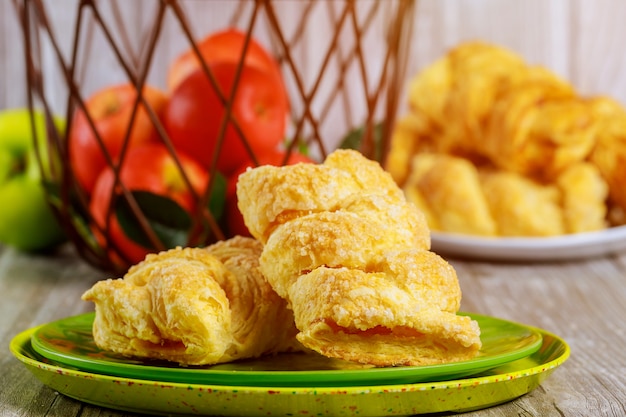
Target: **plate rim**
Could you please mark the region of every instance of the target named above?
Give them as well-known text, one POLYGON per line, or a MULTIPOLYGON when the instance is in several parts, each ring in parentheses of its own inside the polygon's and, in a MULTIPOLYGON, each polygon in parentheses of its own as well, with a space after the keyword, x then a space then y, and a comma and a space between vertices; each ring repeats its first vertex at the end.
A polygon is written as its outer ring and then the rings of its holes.
MULTIPOLYGON (((546 362, 527 368, 515 370, 507 373, 482 376, 481 375, 453 380, 422 382, 403 384, 386 384, 367 386, 321 387, 288 387, 250 386, 184 383, 174 382, 162 382, 168 386, 184 389, 191 387, 200 387, 219 390, 230 389, 238 393, 243 390, 252 392, 256 391, 264 393, 271 389, 285 390, 292 394, 307 394, 311 392, 334 394, 348 392, 356 393, 369 392, 373 389, 380 389, 386 392, 392 390, 404 391, 408 388, 420 389, 422 386, 431 389, 446 389, 452 386, 459 387, 501 382, 503 376, 511 379, 539 374, 558 367, 568 360, 571 354, 571 347, 564 339, 549 331, 532 326, 526 326, 542 334, 542 344, 536 355, 545 345, 556 342, 560 345, 561 351, 556 357, 546 362)), ((130 384, 143 384, 152 385, 161 381, 117 376, 93 373, 44 362, 28 356, 22 352, 24 346, 30 343, 33 332, 44 324, 23 331, 14 336, 10 343, 10 350, 16 359, 25 364, 50 372, 71 376, 100 379, 115 383, 126 382, 130 384)))
MULTIPOLYGON (((531 342, 513 353, 502 353, 486 357, 459 362, 435 365, 354 369, 342 369, 291 371, 273 370, 267 371, 259 370, 199 369, 197 375, 188 379, 187 383, 211 384, 241 386, 278 386, 285 387, 308 386, 309 382, 303 382, 303 378, 322 386, 341 388, 349 384, 370 385, 374 379, 383 382, 395 379, 414 379, 411 383, 424 382, 440 379, 452 380, 464 376, 474 375, 487 370, 531 355, 541 348, 543 341, 541 332, 530 326, 508 320, 475 313, 460 312, 459 315, 466 315, 479 322, 496 321, 499 326, 513 325, 520 330, 528 331, 531 342), (272 380, 267 383, 250 383, 268 377, 272 380), (248 382, 237 383, 239 378, 249 378, 248 382), (435 374, 428 373, 434 369, 439 372, 435 374), (203 382, 205 378, 215 380, 203 382)), ((67 360, 69 356, 46 345, 34 336, 49 326, 54 326, 61 322, 84 320, 91 323, 95 315, 93 311, 49 322, 37 327, 31 334, 31 345, 35 353, 62 366, 68 366, 85 372, 103 374, 140 380, 136 372, 157 372, 159 381, 170 382, 185 382, 184 376, 189 377, 190 373, 184 369, 160 367, 151 365, 133 364, 123 364, 119 366, 114 362, 109 362, 104 359, 87 360, 82 357, 72 356, 67 360)), ((196 373, 194 368, 191 373, 196 373)))
POLYGON ((440 254, 453 255, 478 259, 491 260, 534 260, 538 261, 551 260, 565 260, 601 256, 626 250, 626 225, 607 228, 603 230, 544 237, 495 237, 479 236, 431 230, 431 250, 440 254))
POLYGON ((542 348, 534 353, 532 360, 522 359, 502 368, 495 368, 485 375, 448 381, 392 385, 345 387, 313 387, 277 388, 165 383, 87 373, 44 363, 37 360, 38 355, 24 343, 30 344, 30 329, 14 337, 10 344, 11 351, 40 382, 59 393, 79 401, 101 407, 130 412, 148 413, 154 415, 208 415, 240 416, 245 409, 245 415, 255 416, 282 415, 300 410, 315 413, 349 416, 368 415, 372 416, 413 415, 446 412, 463 412, 484 409, 513 400, 528 393, 536 388, 570 357, 571 350, 565 340, 548 331, 533 327, 542 334, 542 348), (138 397, 151 399, 140 404, 135 402, 138 397))

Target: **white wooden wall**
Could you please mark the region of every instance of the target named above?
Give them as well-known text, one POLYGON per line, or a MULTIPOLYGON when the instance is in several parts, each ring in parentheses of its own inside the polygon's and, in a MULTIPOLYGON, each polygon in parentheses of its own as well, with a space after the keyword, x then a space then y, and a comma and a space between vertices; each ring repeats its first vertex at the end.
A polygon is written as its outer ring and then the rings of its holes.
MULTIPOLYGON (((417 0, 413 37, 409 53, 408 75, 412 75, 441 55, 449 48, 464 40, 477 39, 493 42, 508 47, 525 57, 529 63, 547 66, 571 82, 581 94, 606 94, 626 104, 626 0, 417 0)), ((26 105, 23 43, 20 25, 17 19, 13 0, 0 0, 0 109, 26 105)), ((189 0, 184 4, 194 18, 191 24, 218 27, 224 23, 215 8, 229 8, 234 1, 189 0), (206 12, 212 6, 211 13, 206 12)), ((54 0, 51 18, 61 41, 69 45, 77 0, 54 0)), ((116 76, 106 55, 93 54, 91 60, 96 63, 100 71, 86 78, 82 88, 88 91, 112 81, 116 76)), ((129 27, 140 27, 147 15, 140 2, 127 1, 123 3, 125 21, 129 22, 129 27)), ((182 47, 179 39, 172 35, 171 44, 163 46, 159 52, 164 63, 176 56, 182 47)), ((48 88, 51 96, 64 94, 60 77, 57 86, 54 82, 48 88)), ((149 76, 158 84, 162 82, 164 71, 157 70, 149 76)), ((323 18, 315 24, 323 34, 323 18)), ((314 51, 315 40, 310 40, 310 51, 314 51)), ((306 61, 309 57, 303 52, 301 59, 306 61)), ((291 13, 288 6, 281 13, 291 13)))

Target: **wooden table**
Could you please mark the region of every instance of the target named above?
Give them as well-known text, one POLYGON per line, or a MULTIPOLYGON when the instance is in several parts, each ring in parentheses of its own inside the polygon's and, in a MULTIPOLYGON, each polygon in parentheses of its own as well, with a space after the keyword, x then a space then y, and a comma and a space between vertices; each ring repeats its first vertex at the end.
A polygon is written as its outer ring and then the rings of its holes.
MULTIPOLYGON (((534 391, 514 401, 484 410, 468 413, 467 416, 626 416, 626 272, 626 253, 619 255, 567 262, 531 264, 495 263, 450 260, 457 271, 464 294, 462 309, 537 326, 563 337, 571 346, 571 357, 534 391)), ((93 306, 80 300, 80 295, 97 280, 106 276, 77 258, 72 248, 68 246, 49 256, 29 256, 0 246, 0 338, 2 345, 0 352, 0 416, 128 416, 128 414, 102 409, 70 399, 41 384, 9 351, 9 342, 14 335, 33 326, 91 310, 93 306)))

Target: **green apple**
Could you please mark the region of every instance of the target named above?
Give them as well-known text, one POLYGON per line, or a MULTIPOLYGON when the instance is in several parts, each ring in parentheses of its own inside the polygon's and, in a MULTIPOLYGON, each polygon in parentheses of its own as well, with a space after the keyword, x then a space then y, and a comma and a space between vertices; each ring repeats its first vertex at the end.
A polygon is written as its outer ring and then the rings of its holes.
MULTIPOLYGON (((65 240, 65 235, 52 211, 47 201, 40 166, 37 160, 34 136, 29 109, 17 108, 0 111, 0 244, 11 246, 23 251, 42 251, 50 248, 65 240)), ((38 140, 46 137, 46 123, 44 113, 34 112, 33 118, 38 140)), ((66 127, 64 121, 58 117, 54 119, 55 127, 61 131, 66 127)))

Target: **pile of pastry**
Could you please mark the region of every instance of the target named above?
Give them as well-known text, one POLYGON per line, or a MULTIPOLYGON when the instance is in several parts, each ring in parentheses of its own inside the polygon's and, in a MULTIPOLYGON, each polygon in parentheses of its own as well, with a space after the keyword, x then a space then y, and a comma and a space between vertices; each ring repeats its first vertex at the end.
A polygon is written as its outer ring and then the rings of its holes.
POLYGON ((626 110, 617 102, 606 97, 583 97, 568 83, 544 68, 529 65, 519 56, 505 48, 478 42, 469 42, 458 45, 411 79, 408 93, 410 110, 396 124, 385 166, 406 193, 408 199, 418 205, 426 214, 431 230, 488 236, 547 236, 598 230, 625 223, 626 195, 626 110))
POLYGON ((185 365, 212 364, 285 352, 303 351, 375 366, 440 364, 474 358, 481 346, 479 325, 467 316, 459 315, 461 292, 457 276, 451 265, 430 250, 430 234, 423 214, 407 200, 391 176, 376 163, 351 150, 336 150, 321 164, 299 164, 282 167, 263 166, 249 170, 240 176, 237 188, 240 209, 253 238, 236 237, 204 248, 180 248, 147 256, 145 260, 131 268, 123 278, 99 281, 83 295, 83 299, 95 302, 96 309, 93 331, 95 342, 103 349, 130 356, 170 360, 185 365))

